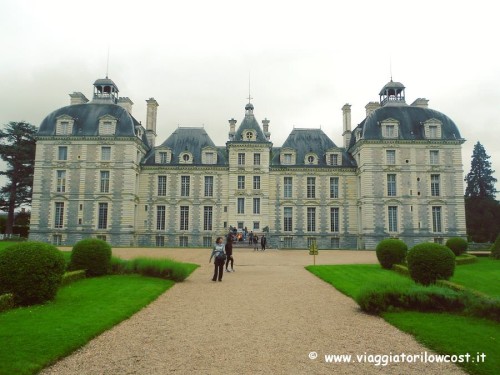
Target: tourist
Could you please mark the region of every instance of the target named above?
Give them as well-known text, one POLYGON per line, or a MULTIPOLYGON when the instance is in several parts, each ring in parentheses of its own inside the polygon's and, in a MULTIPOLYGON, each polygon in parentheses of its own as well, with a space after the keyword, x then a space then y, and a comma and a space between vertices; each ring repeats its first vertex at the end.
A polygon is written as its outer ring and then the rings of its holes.
POLYGON ((259 250, 259 245, 258 247, 259 241, 258 243, 259 238, 257 234, 254 234, 253 237, 254 251, 259 250))
POLYGON ((225 252, 227 257, 225 266, 226 270, 226 272, 234 272, 234 263, 232 243, 233 243, 232 238, 230 235, 227 237, 227 241, 225 245, 225 252), (228 269, 229 264, 231 261, 231 270, 228 269))
POLYGON ((224 252, 224 245, 222 242, 222 237, 218 237, 214 246, 210 257, 209 264, 215 255, 214 264, 214 273, 212 281, 222 281, 223 271, 226 256, 224 252))
POLYGON ((267 240, 264 234, 263 234, 261 238, 261 250, 264 251, 266 250, 266 246, 267 240))

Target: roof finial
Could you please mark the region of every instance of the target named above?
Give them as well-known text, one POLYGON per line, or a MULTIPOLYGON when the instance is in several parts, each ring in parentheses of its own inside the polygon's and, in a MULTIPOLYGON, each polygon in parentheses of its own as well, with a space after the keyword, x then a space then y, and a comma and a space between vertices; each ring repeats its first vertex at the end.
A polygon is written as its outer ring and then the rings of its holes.
POLYGON ((106 79, 108 79, 109 67, 109 59, 110 51, 110 47, 108 44, 107 59, 106 75, 106 79))
POLYGON ((249 78, 248 83, 249 91, 249 95, 247 99, 249 100, 249 103, 251 103, 251 101, 253 98, 251 96, 251 92, 250 87, 251 89, 250 82, 251 84, 250 77, 250 70, 249 73, 249 78))

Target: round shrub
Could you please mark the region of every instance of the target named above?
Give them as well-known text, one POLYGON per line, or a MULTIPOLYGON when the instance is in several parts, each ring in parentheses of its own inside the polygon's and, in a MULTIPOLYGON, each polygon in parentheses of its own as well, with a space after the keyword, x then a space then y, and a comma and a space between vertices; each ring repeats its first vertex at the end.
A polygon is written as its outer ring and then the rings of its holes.
POLYGON ((446 243, 446 247, 447 247, 452 250, 455 255, 455 256, 459 256, 467 250, 468 244, 466 240, 462 238, 458 237, 452 237, 454 238, 449 238, 446 243))
POLYGON ((377 244, 376 251, 377 258, 382 267, 386 269, 391 269, 394 264, 399 264, 403 262, 406 256, 408 248, 406 244, 402 240, 394 239, 384 239, 377 244))
POLYGON ((434 284, 438 279, 447 280, 453 275, 455 267, 455 255, 449 248, 443 245, 435 243, 423 243, 416 245, 408 252, 407 261, 409 271, 411 278, 416 282, 425 285, 434 284))
POLYGON ((33 242, 24 242, 11 245, 0 252, 0 295, 4 293, 12 293, 14 296, 14 303, 18 305, 29 305, 42 303, 54 299, 61 282, 65 269, 65 262, 62 252, 52 245, 40 242, 31 241, 33 242))
POLYGON ((68 269, 71 270, 86 270, 86 276, 99 276, 107 274, 111 267, 111 259, 112 253, 110 245, 105 241, 94 238, 89 238, 79 241, 74 245, 71 253, 70 262, 68 269))
POLYGON ((499 260, 500 260, 500 234, 499 234, 496 239, 491 248, 491 254, 492 258, 499 260))

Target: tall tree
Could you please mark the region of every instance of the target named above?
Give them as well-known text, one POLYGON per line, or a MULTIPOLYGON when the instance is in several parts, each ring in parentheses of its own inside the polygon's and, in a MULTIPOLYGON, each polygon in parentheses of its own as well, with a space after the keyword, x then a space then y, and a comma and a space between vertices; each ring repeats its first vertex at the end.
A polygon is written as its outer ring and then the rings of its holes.
POLYGON ((490 156, 486 154, 485 148, 478 141, 474 146, 471 163, 471 169, 465 179, 467 183, 465 194, 466 197, 495 198, 496 191, 495 186, 497 179, 491 175, 495 172, 491 168, 491 164, 489 161, 490 156))
POLYGON ((483 242, 494 241, 500 230, 500 206, 495 197, 496 192, 495 185, 497 179, 492 176, 494 172, 491 168, 491 164, 488 159, 490 159, 481 143, 477 142, 473 150, 471 165, 471 169, 465 179, 467 183, 465 194, 465 204, 467 231, 470 239, 475 242, 483 242))
POLYGON ((24 204, 30 204, 32 191, 34 167, 35 151, 36 143, 34 138, 37 128, 26 122, 8 122, 0 132, 0 158, 7 163, 7 169, 4 171, 0 171, 0 175, 5 175, 7 178, 7 184, 0 189, 0 209, 8 212, 5 232, 7 234, 12 234, 12 228, 14 221, 14 215, 15 209, 24 204))

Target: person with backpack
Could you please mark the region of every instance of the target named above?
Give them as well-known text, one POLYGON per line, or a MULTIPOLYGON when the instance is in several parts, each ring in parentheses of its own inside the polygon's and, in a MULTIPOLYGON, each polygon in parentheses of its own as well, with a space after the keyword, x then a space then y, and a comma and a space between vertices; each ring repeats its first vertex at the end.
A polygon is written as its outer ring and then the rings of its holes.
POLYGON ((233 252, 232 242, 232 238, 229 234, 225 245, 225 251, 227 258, 225 265, 226 272, 234 272, 234 266, 233 268, 234 263, 233 252), (229 263, 231 263, 231 270, 228 269, 229 263))
POLYGON ((222 281, 223 271, 224 266, 226 259, 226 255, 224 251, 224 245, 222 239, 222 237, 218 237, 214 246, 210 257, 209 264, 215 255, 214 264, 214 273, 212 281, 222 281))

